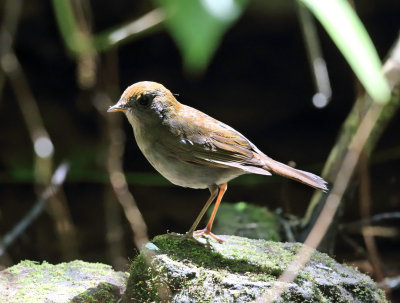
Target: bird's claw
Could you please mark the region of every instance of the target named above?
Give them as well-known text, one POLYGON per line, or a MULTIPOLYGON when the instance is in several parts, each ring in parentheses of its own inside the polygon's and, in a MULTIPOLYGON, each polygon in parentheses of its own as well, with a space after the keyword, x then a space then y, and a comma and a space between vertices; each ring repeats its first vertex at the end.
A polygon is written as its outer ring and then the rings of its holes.
POLYGON ((203 228, 205 229, 194 231, 193 233, 193 237, 199 237, 203 235, 208 235, 220 243, 221 243, 225 242, 223 240, 219 238, 209 230, 207 228, 203 228))

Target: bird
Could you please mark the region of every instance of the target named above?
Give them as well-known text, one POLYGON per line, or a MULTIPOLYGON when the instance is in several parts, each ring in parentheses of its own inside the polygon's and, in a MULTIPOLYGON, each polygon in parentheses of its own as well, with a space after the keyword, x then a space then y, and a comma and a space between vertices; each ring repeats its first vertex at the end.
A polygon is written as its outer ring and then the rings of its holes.
POLYGON ((250 173, 269 176, 273 174, 277 174, 300 182, 323 191, 327 191, 327 182, 322 178, 309 172, 299 170, 272 159, 259 150, 254 144, 243 135, 231 127, 194 108, 178 102, 173 94, 160 83, 148 81, 142 81, 131 85, 124 91, 116 104, 108 108, 108 112, 124 112, 133 129, 135 139, 140 150, 151 165, 163 176, 172 183, 179 186, 196 189, 209 189, 210 196, 186 235, 190 238, 208 235, 222 244, 223 240, 211 232, 213 222, 229 181, 241 175, 250 173), (217 200, 205 229, 196 230, 202 218, 214 200, 217 200))

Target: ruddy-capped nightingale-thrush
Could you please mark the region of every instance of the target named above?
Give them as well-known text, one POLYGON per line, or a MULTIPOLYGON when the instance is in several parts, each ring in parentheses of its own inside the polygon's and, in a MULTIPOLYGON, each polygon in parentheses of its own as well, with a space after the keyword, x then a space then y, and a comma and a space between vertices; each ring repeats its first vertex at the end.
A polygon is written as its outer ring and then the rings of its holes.
POLYGON ((218 241, 223 242, 218 237, 211 233, 212 224, 222 198, 227 188, 227 182, 241 175, 251 173, 266 175, 277 174, 293 179, 320 190, 327 190, 326 182, 320 177, 311 173, 296 169, 274 160, 263 153, 243 135, 229 126, 191 107, 179 103, 171 92, 159 83, 145 81, 133 84, 126 89, 117 103, 109 108, 108 112, 124 111, 133 129, 134 135, 139 148, 150 163, 157 171, 172 183, 180 186, 199 189, 208 188, 212 193, 187 234, 189 236, 209 235, 218 241), (202 230, 195 231, 200 221, 216 197, 216 203, 206 228, 202 230))

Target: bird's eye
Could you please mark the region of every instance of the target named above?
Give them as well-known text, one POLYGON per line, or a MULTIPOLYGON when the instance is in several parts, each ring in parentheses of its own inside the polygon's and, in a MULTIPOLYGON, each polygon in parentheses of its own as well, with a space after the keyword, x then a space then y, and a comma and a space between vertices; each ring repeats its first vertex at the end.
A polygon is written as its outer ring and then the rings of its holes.
POLYGON ((146 94, 143 94, 137 101, 140 105, 145 106, 149 105, 151 101, 151 96, 146 94))

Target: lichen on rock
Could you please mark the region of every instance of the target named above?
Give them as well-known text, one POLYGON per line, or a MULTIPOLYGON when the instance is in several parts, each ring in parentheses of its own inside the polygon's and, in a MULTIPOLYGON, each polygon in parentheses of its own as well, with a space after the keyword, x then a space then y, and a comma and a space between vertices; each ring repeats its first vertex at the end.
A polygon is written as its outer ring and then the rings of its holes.
POLYGON ((2 303, 38 302, 57 303, 68 302, 85 303, 92 302, 101 303, 116 302, 122 295, 125 290, 126 280, 129 274, 122 272, 117 272, 113 270, 111 266, 99 263, 90 263, 78 260, 54 265, 46 262, 40 263, 27 260, 4 270, 0 272, 0 298, 2 303))
MULTIPOLYGON (((296 243, 283 243, 250 239, 233 236, 221 236, 225 243, 221 244, 215 241, 202 238, 196 241, 180 236, 168 234, 156 237, 133 262, 131 268, 131 273, 123 300, 125 302, 251 302, 262 295, 265 291, 269 290, 300 248, 302 244, 296 243)), ((315 251, 310 260, 294 281, 286 285, 286 290, 278 302, 387 302, 383 292, 379 290, 371 278, 346 265, 341 265, 325 254, 315 251)))

